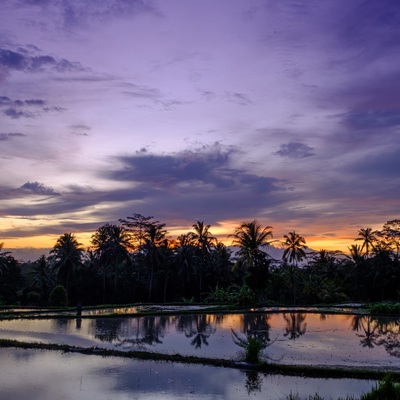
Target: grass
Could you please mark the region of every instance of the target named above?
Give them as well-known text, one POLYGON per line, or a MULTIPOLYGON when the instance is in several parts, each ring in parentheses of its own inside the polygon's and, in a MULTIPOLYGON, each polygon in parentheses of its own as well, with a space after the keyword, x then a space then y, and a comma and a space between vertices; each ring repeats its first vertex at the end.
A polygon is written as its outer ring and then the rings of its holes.
MULTIPOLYGON (((359 399, 357 399, 353 396, 348 396, 344 399, 339 398, 338 400, 400 400, 400 384, 395 381, 393 376, 391 373, 387 373, 384 377, 370 392, 361 395, 359 399)), ((303 400, 324 400, 324 398, 317 394, 308 396, 309 397, 303 400)), ((302 400, 298 394, 291 394, 285 398, 287 400, 302 400)))

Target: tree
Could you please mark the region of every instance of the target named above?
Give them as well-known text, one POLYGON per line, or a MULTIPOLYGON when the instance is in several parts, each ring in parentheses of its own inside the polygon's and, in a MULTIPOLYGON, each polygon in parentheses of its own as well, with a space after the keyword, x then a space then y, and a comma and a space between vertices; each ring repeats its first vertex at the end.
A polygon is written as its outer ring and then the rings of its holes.
POLYGON ((32 287, 40 292, 42 301, 46 299, 47 302, 50 290, 54 287, 55 281, 54 271, 51 265, 48 261, 45 255, 41 255, 32 265, 32 269, 30 273, 32 279, 31 283, 32 287))
POLYGON ((74 234, 70 233, 64 233, 57 241, 54 247, 50 252, 52 261, 57 274, 58 281, 63 284, 69 296, 69 286, 70 280, 77 268, 81 265, 83 250, 82 245, 77 240, 74 234))
POLYGON ((131 242, 131 237, 128 231, 123 226, 111 224, 106 224, 98 229, 92 237, 92 244, 101 269, 103 273, 103 300, 105 299, 106 283, 107 275, 110 275, 113 280, 113 293, 116 294, 119 275, 119 270, 123 264, 123 263, 128 261, 130 257, 129 250, 132 247, 131 242))
POLYGON ((283 259, 291 263, 295 262, 296 265, 303 260, 307 256, 304 250, 306 242, 304 238, 298 234, 293 231, 284 236, 285 240, 283 244, 287 247, 286 248, 283 254, 283 259))
POLYGON ((137 248, 140 249, 144 242, 145 236, 148 229, 149 224, 151 224, 151 220, 155 217, 151 216, 146 217, 138 213, 135 213, 131 216, 129 216, 125 219, 120 219, 119 222, 131 233, 133 241, 137 248))
POLYGON ((270 226, 263 227, 255 220, 248 222, 243 222, 240 226, 236 228, 235 233, 230 237, 233 237, 232 244, 239 247, 237 254, 240 260, 244 263, 246 267, 255 266, 264 258, 269 258, 268 254, 262 250, 262 247, 268 246, 270 243, 269 239, 272 238, 272 227, 270 226))
POLYGON ((68 297, 67 292, 63 286, 59 285, 54 288, 50 294, 50 296, 49 301, 52 306, 60 307, 64 307, 68 305, 68 297))
POLYGON ((199 257, 201 261, 199 265, 199 297, 201 301, 201 296, 204 274, 205 271, 208 267, 210 257, 211 247, 215 244, 216 240, 211 234, 210 230, 210 225, 205 225, 203 221, 198 221, 192 226, 195 231, 190 233, 193 239, 193 242, 197 249, 198 249, 199 257))
POLYGON ((182 283, 181 287, 183 296, 186 296, 187 287, 191 285, 192 280, 196 275, 198 267, 201 261, 197 253, 196 248, 194 244, 192 235, 188 234, 183 234, 185 235, 180 235, 177 239, 176 245, 173 253, 174 263, 177 269, 177 273, 180 278, 182 283))
MULTIPOLYGON (((15 258, 11 254, 11 252, 0 252, 0 304, 5 303, 12 304, 16 304, 18 299, 18 294, 19 290, 23 288, 24 283, 24 279, 21 273, 21 269, 19 264, 15 258)), ((0 244, 0 251, 2 248, 2 244, 0 244)))
POLYGON ((376 237, 377 232, 372 230, 372 228, 363 228, 359 230, 358 231, 358 237, 354 240, 361 240, 363 241, 362 245, 361 250, 365 250, 365 254, 368 258, 369 252, 369 250, 374 248, 374 243, 377 239, 377 235, 376 237))
POLYGON ((154 281, 155 270, 160 267, 167 261, 161 247, 167 243, 165 243, 167 231, 165 228, 165 224, 158 221, 151 221, 153 222, 148 222, 143 233, 143 238, 144 242, 140 248, 144 257, 144 262, 148 269, 149 276, 148 289, 148 300, 151 300, 152 296, 154 281))
POLYGON ((257 295, 259 303, 263 300, 263 293, 268 281, 269 268, 271 261, 269 255, 261 249, 270 244, 269 238, 272 238, 272 226, 263 227, 254 220, 249 222, 243 222, 240 226, 236 228, 235 233, 232 235, 233 239, 232 244, 238 246, 237 259, 236 267, 242 268, 244 273, 244 281, 257 295))
POLYGON ((305 239, 294 231, 293 231, 284 236, 285 240, 283 244, 287 247, 286 248, 283 254, 283 259, 285 262, 289 261, 290 265, 288 266, 288 270, 290 277, 293 289, 293 304, 296 304, 296 278, 297 268, 298 262, 300 262, 307 256, 304 250, 305 244, 305 239))
POLYGON ((381 231, 377 233, 379 237, 383 237, 390 246, 395 249, 395 253, 397 261, 399 259, 400 245, 400 219, 397 219, 386 222, 383 226, 383 227, 381 231))

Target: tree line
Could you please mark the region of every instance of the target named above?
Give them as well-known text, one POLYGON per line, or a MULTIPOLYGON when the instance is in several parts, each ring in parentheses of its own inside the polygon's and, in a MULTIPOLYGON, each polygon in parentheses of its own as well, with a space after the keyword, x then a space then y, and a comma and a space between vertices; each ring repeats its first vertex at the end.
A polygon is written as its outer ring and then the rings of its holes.
POLYGON ((92 235, 90 248, 84 249, 73 233, 66 233, 61 235, 48 255, 43 255, 33 262, 20 263, 10 253, 3 251, 0 243, 0 304, 53 305, 60 301, 60 290, 63 303, 73 305, 118 304, 140 302, 157 302, 200 301, 246 304, 311 304, 350 301, 370 301, 399 300, 400 278, 400 220, 387 221, 379 231, 368 228, 358 230, 355 242, 348 247, 349 254, 326 250, 312 251, 307 247, 305 238, 293 230, 285 235, 280 243, 284 248, 283 256, 279 261, 268 255, 268 248, 274 242, 272 226, 262 226, 255 220, 242 222, 230 236, 233 247, 228 247, 211 234, 211 226, 202 221, 197 221, 189 232, 174 239, 169 238, 166 225, 150 216, 134 214, 114 224, 104 224, 92 235))

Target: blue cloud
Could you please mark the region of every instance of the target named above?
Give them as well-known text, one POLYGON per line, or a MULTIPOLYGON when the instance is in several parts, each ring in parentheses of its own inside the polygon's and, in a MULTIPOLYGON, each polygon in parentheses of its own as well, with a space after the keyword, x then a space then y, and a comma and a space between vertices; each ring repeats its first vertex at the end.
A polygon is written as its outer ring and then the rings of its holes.
POLYGON ((281 145, 279 150, 273 153, 274 154, 283 157, 294 159, 300 159, 312 156, 314 155, 313 148, 302 143, 297 141, 293 141, 286 144, 281 145))

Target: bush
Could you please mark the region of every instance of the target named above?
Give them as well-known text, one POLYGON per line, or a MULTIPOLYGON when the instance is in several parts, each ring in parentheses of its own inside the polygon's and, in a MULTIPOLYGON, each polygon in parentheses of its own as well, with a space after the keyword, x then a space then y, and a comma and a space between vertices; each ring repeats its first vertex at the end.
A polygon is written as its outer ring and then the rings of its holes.
POLYGON ((49 299, 50 305, 60 307, 64 307, 68 305, 68 298, 67 293, 65 289, 62 285, 58 285, 51 291, 49 299))
POLYGON ((34 291, 30 291, 27 295, 28 304, 31 305, 39 305, 41 300, 41 296, 38 292, 34 291))

